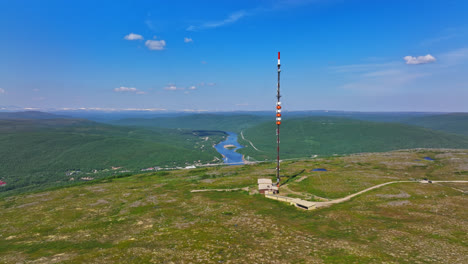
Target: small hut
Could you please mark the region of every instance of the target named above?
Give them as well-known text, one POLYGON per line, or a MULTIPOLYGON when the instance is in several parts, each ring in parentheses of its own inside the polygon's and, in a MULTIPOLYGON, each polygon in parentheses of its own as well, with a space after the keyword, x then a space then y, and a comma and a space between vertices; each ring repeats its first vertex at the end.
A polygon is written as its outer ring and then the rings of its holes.
POLYGON ((261 178, 262 179, 258 179, 258 185, 259 193, 264 194, 274 194, 278 193, 278 187, 274 185, 273 184, 271 179, 261 178))

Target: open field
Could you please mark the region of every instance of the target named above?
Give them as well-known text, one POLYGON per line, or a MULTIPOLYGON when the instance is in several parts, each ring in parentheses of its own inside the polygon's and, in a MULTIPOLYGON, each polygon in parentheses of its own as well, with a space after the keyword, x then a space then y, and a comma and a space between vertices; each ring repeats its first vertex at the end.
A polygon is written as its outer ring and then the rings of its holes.
MULTIPOLYGON (((145 262, 168 263, 360 263, 466 263, 468 259, 468 239, 467 184, 443 183, 426 184, 416 183, 397 183, 373 190, 343 203, 312 211, 306 211, 246 191, 226 192, 206 192, 190 193, 194 189, 221 189, 250 187, 250 192, 256 189, 256 179, 260 177, 274 177, 275 166, 272 162, 252 165, 217 167, 178 171, 151 173, 90 183, 61 189, 8 197, 0 200, 0 216, 2 220, 0 246, 0 262, 69 263, 140 263, 145 262)), ((290 180, 289 188, 296 193, 309 193, 328 198, 338 198, 380 183, 401 180, 411 181, 426 178, 433 180, 468 180, 468 150, 435 150, 414 150, 364 154, 322 159, 289 161, 283 163, 282 172, 285 176, 295 175, 299 172, 306 171, 290 180), (316 167, 327 168, 328 172, 310 172, 316 167), (429 156, 435 161, 423 160, 429 156)))

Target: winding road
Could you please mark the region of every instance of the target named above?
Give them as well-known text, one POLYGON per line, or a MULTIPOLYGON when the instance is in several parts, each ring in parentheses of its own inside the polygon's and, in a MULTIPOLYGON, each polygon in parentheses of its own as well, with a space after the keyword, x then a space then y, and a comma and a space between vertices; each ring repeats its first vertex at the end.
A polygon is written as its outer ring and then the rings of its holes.
MULTIPOLYGON (((347 201, 348 201, 354 197, 369 191, 388 185, 398 183, 426 183, 430 184, 429 181, 423 181, 425 180, 417 182, 418 181, 394 181, 381 184, 377 185, 371 187, 345 197, 332 200, 323 202, 312 202, 314 203, 316 208, 331 206, 331 205, 341 203, 347 201)), ((468 181, 458 180, 454 180, 456 181, 430 181, 433 183, 468 183, 468 181)))
POLYGON ((242 139, 248 141, 250 144, 256 151, 260 151, 260 150, 256 148, 250 140, 245 139, 244 134, 243 136, 243 131, 241 131, 241 133, 242 139))
POLYGON ((371 187, 345 197, 332 200, 324 202, 316 202, 316 208, 329 206, 333 204, 341 203, 347 201, 348 201, 354 197, 366 192, 382 187, 388 185, 396 183, 410 183, 410 182, 414 183, 418 183, 419 182, 411 181, 392 181, 394 182, 389 182, 377 185, 371 187))

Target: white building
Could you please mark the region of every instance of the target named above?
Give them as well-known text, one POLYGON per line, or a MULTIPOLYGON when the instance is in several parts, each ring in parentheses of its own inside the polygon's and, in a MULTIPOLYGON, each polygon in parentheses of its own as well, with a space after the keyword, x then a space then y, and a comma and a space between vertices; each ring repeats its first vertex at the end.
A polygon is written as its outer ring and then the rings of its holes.
POLYGON ((278 188, 275 184, 274 186, 271 179, 264 178, 260 178, 262 179, 258 179, 258 186, 259 192, 263 194, 268 193, 269 193, 273 194, 278 193, 278 188))

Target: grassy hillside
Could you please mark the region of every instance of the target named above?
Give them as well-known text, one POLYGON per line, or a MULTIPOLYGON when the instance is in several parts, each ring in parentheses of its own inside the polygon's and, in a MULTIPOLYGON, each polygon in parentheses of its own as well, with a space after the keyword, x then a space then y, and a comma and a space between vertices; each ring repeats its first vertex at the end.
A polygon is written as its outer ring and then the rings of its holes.
MULTIPOLYGON (((274 177, 274 163, 264 163, 255 165, 218 167, 143 174, 124 178, 112 179, 44 192, 0 198, 0 262, 5 263, 325 263, 468 263, 468 212, 466 208, 468 183, 443 183, 423 184, 416 181, 389 185, 358 196, 347 202, 314 211, 305 211, 255 193, 257 177, 274 177), (195 189, 236 188, 249 186, 249 191, 229 192, 189 192, 195 189)), ((326 198, 340 197, 383 182, 429 178, 433 180, 468 180, 468 150, 449 151, 435 150, 422 150, 348 156, 346 157, 283 162, 284 176, 305 172, 290 182, 289 188, 296 192, 306 192, 326 198), (328 172, 310 172, 317 167, 328 168, 328 172), (422 160, 429 155, 434 161, 422 160)))
POLYGON ((274 120, 273 113, 271 117, 256 115, 234 114, 193 114, 195 115, 190 115, 171 117, 161 117, 146 119, 142 118, 124 119, 113 122, 113 124, 120 125, 140 126, 147 127, 181 128, 186 129, 196 129, 219 130, 237 132, 268 120, 274 120))
POLYGON ((468 135, 468 113, 450 113, 452 114, 435 115, 413 118, 402 121, 404 123, 414 125, 447 132, 459 134, 468 135))
POLYGON ((138 128, 118 127, 96 123, 84 120, 70 119, 54 119, 52 120, 0 120, 0 149, 1 173, 0 179, 8 183, 1 188, 0 192, 26 190, 47 185, 59 185, 69 182, 70 178, 79 179, 83 177, 100 177, 119 172, 134 172, 144 168, 159 166, 184 166, 188 164, 212 162, 215 157, 222 158, 211 146, 223 138, 224 134, 219 132, 182 130, 155 128, 150 130, 138 128), (123 167, 112 171, 112 167, 123 167))
MULTIPOLYGON (((366 152, 380 152, 399 149, 418 148, 468 148, 468 137, 455 135, 407 125, 394 123, 379 123, 331 117, 312 117, 306 118, 285 120, 282 125, 280 133, 281 139, 281 158, 309 157, 316 155, 327 155, 366 152)), ((276 126, 273 121, 243 130, 243 134, 246 139, 251 141, 258 150, 254 149, 247 141, 240 141, 247 148, 240 149, 239 152, 259 160, 276 158, 276 126)))

